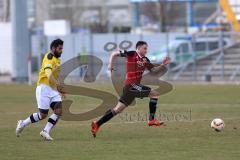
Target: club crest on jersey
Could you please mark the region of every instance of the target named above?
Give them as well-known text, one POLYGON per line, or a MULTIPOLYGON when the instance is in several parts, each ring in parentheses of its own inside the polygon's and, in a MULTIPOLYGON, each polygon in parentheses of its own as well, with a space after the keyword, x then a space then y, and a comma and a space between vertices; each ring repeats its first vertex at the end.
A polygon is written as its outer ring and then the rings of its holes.
POLYGON ((147 63, 147 59, 145 58, 143 58, 141 62, 141 60, 137 60, 137 62, 136 62, 139 68, 140 67, 145 67, 143 66, 147 63))
POLYGON ((138 61, 136 62, 138 66, 139 67, 144 67, 145 62, 143 61, 138 61))

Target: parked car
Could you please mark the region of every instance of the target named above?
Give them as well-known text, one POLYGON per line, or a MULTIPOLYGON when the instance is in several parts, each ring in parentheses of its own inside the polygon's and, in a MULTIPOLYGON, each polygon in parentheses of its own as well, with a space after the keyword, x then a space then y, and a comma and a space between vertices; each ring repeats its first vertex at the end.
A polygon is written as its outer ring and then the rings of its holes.
MULTIPOLYGON (((203 38, 205 39, 200 39, 195 41, 187 40, 175 40, 171 42, 167 45, 163 46, 157 51, 149 54, 149 59, 154 63, 161 63, 164 57, 169 56, 171 59, 171 66, 175 66, 179 64, 181 64, 187 62, 193 58, 194 56, 198 57, 209 54, 210 52, 219 48, 219 40, 217 39, 211 39, 203 38)), ((229 41, 225 40, 223 41, 223 45, 226 45, 228 42, 229 41)))

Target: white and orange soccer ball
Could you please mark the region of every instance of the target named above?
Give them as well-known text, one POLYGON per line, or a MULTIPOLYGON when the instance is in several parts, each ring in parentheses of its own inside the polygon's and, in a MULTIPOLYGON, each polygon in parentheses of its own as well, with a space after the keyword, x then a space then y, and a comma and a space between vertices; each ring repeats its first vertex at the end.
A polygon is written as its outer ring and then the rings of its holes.
POLYGON ((225 124, 223 120, 219 118, 216 118, 212 120, 211 124, 211 128, 212 128, 216 131, 218 132, 223 131, 223 130, 225 126, 225 124))

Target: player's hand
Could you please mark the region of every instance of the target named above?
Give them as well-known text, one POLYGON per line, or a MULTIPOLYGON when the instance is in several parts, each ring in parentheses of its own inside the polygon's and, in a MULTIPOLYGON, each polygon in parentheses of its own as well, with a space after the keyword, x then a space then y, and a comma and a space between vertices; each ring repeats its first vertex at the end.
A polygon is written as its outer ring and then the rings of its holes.
POLYGON ((62 98, 62 99, 66 99, 66 94, 64 93, 60 93, 62 98))
POLYGON ((62 94, 65 94, 66 93, 64 89, 64 86, 62 84, 58 83, 57 82, 57 86, 56 84, 58 92, 62 94))
POLYGON ((108 66, 108 70, 112 72, 113 70, 114 72, 114 68, 112 64, 109 64, 108 66))
POLYGON ((169 57, 165 57, 162 63, 164 65, 168 65, 170 62, 170 58, 169 57))

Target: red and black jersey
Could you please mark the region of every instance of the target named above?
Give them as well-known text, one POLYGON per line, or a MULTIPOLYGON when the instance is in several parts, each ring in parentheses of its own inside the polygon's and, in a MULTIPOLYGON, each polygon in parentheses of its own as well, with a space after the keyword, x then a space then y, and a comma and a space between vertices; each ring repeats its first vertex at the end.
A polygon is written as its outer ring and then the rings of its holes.
POLYGON ((143 74, 146 68, 149 70, 151 70, 154 66, 147 57, 143 57, 140 55, 135 51, 126 51, 122 52, 121 50, 120 55, 122 57, 126 57, 127 67, 127 72, 126 76, 125 85, 132 84, 140 84, 142 77, 143 74))

